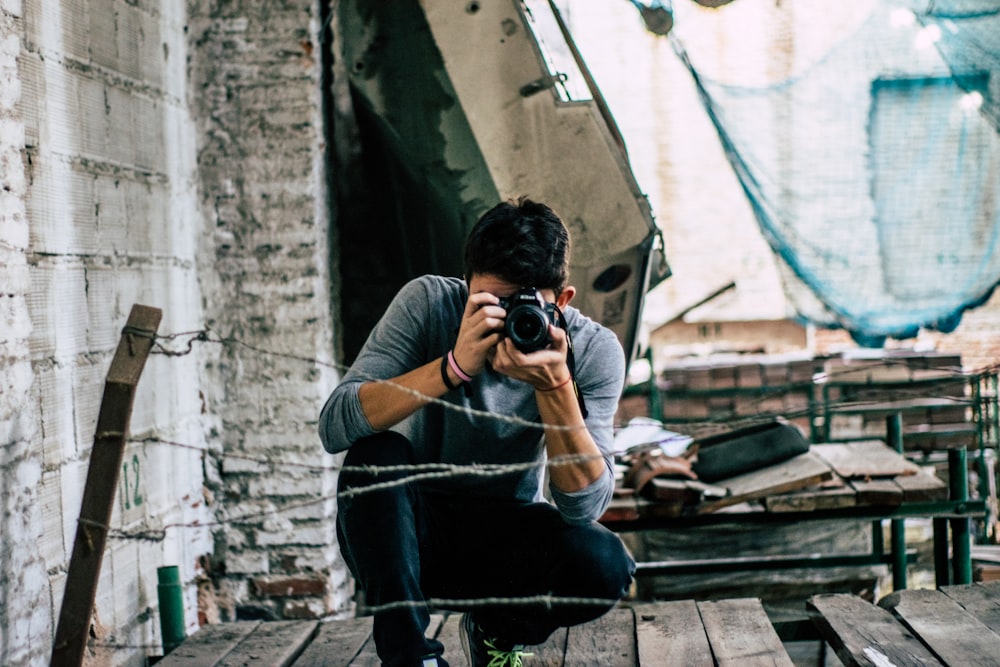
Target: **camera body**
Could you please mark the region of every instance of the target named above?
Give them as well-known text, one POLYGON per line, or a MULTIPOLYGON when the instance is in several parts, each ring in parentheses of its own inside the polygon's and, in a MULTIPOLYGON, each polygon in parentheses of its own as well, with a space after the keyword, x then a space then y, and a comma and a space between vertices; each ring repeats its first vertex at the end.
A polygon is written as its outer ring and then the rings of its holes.
POLYGON ((507 311, 504 329, 507 337, 511 339, 517 349, 524 353, 530 353, 547 347, 551 342, 548 330, 549 323, 558 325, 556 305, 545 301, 541 294, 534 288, 523 288, 509 297, 500 297, 499 305, 507 311))

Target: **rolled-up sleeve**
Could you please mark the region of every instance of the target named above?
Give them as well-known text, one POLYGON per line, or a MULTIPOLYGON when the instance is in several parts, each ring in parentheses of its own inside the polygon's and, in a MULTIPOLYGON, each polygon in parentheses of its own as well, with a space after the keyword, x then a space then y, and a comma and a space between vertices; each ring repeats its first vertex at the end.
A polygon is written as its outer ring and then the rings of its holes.
POLYGON ((612 497, 614 489, 614 481, 613 472, 609 469, 607 473, 583 489, 572 492, 562 492, 552 485, 549 486, 552 499, 565 522, 576 525, 588 523, 597 520, 608 506, 612 497))
POLYGON ((598 334, 590 338, 586 348, 577 350, 577 382, 584 399, 588 414, 585 420, 587 428, 604 457, 605 468, 601 476, 585 488, 571 492, 561 491, 550 484, 549 489, 551 497, 565 520, 573 525, 599 519, 612 500, 615 485, 612 450, 614 434, 614 419, 625 380, 625 364, 624 353, 618 339, 610 330, 602 328, 598 334))
POLYGON ((368 421, 363 412, 358 394, 362 380, 341 383, 330 395, 321 411, 319 422, 319 436, 325 450, 330 453, 336 453, 346 450, 350 444, 363 437, 373 434, 375 430, 368 421))
POLYGON ((328 398, 321 410, 318 428, 320 439, 326 451, 332 453, 344 451, 354 442, 376 432, 364 414, 359 397, 360 386, 366 382, 395 378, 425 363, 427 342, 426 325, 429 302, 426 285, 418 278, 402 287, 372 331, 354 363, 328 398))

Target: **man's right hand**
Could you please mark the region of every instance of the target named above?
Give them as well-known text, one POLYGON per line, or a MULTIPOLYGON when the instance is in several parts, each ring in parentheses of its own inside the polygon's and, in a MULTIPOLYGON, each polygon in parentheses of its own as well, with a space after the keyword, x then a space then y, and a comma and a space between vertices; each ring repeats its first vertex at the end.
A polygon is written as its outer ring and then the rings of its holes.
POLYGON ((500 300, 493 294, 486 292, 478 292, 470 295, 465 306, 454 351, 455 361, 464 372, 473 377, 483 371, 487 362, 488 352, 502 340, 506 311, 498 305, 500 300))

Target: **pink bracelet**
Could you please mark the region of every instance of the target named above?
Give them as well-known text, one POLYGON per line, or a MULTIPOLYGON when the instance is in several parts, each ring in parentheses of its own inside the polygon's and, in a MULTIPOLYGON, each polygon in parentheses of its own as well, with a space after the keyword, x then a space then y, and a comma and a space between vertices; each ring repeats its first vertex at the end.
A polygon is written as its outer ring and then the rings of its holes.
POLYGON ((459 367, 452 351, 450 350, 447 356, 449 366, 462 381, 467 383, 472 381, 473 378, 467 374, 459 367))

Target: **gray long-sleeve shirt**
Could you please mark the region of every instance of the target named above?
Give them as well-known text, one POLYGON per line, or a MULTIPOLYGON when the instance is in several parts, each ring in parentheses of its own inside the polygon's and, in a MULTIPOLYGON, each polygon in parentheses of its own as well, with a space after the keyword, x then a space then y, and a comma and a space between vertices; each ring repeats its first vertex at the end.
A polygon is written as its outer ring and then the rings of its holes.
MULTIPOLYGON (((505 419, 511 416, 541 425, 533 387, 488 369, 473 379, 469 397, 462 389, 450 391, 442 398, 450 405, 429 404, 392 428, 412 441, 418 462, 460 464, 521 464, 534 461, 537 465, 496 476, 464 474, 433 482, 436 488, 483 498, 526 502, 542 500, 545 454, 541 428, 505 419)), ((404 285, 368 338, 356 360, 329 397, 320 414, 319 434, 326 451, 334 453, 348 449, 354 441, 376 432, 363 414, 358 394, 359 386, 368 380, 393 378, 445 355, 454 346, 468 294, 465 281, 457 278, 425 275, 404 285)), ((612 461, 613 420, 624 381, 625 363, 621 345, 613 332, 581 314, 577 309, 568 306, 563 311, 576 356, 576 379, 588 411, 585 425, 604 456, 606 467, 602 476, 585 488, 568 494, 550 485, 550 495, 566 521, 577 524, 597 519, 606 509, 614 488, 612 461)))

